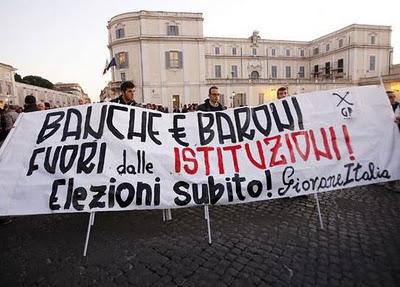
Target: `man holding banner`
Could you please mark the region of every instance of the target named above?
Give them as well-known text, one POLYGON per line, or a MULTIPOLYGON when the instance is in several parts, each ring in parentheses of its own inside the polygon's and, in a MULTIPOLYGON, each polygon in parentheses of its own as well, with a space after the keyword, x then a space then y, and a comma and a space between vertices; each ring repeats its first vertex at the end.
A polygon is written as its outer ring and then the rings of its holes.
POLYGON ((134 101, 135 90, 135 86, 133 82, 129 81, 126 81, 121 84, 121 93, 122 93, 119 97, 112 100, 110 101, 112 102, 127 105, 133 106, 137 106, 137 104, 135 100, 134 101))
POLYGON ((224 108, 219 101, 219 98, 220 96, 218 87, 214 86, 213 86, 209 88, 209 92, 208 96, 209 98, 204 101, 204 103, 198 106, 198 110, 201 111, 220 111, 224 110, 224 108))
POLYGON ((277 91, 277 99, 282 99, 288 96, 289 96, 288 91, 289 90, 285 87, 280 87, 277 91))

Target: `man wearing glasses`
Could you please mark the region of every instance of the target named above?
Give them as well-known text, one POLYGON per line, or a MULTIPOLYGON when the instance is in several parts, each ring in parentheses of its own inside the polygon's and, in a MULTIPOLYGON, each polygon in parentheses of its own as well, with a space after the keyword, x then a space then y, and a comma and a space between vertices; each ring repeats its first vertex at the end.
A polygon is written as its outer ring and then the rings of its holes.
POLYGON ((204 103, 198 106, 198 110, 201 111, 220 111, 224 110, 224 107, 220 104, 219 100, 220 94, 218 88, 219 87, 213 86, 209 88, 209 95, 208 93, 209 98, 204 101, 204 103))

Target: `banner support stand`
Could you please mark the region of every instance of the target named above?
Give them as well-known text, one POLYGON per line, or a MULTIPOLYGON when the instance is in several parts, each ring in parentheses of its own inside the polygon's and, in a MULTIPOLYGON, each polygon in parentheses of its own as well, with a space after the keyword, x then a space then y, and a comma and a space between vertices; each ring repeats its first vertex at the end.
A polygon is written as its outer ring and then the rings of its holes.
POLYGON ((164 223, 166 221, 172 220, 172 214, 171 209, 163 209, 162 211, 163 215, 163 219, 164 223))
POLYGON ((320 209, 319 201, 317 193, 316 194, 315 192, 314 197, 316 201, 317 209, 319 218, 320 224, 321 229, 324 229, 323 224, 322 218, 321 214, 320 209))
POLYGON ((91 226, 94 224, 95 212, 90 212, 90 215, 88 225, 87 233, 85 243, 84 251, 83 256, 86 257, 88 244, 91 230, 91 226))
POLYGON ((204 207, 204 212, 205 218, 207 222, 208 236, 208 242, 210 246, 212 244, 211 233, 210 219, 209 212, 209 208, 208 204, 205 204, 204 207))

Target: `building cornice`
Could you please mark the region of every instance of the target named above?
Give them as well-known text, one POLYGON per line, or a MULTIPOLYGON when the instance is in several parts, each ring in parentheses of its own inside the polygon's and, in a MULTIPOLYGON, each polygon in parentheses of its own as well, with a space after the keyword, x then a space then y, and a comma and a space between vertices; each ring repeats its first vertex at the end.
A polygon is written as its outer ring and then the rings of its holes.
POLYGON ((391 31, 391 26, 377 25, 356 24, 352 24, 345 27, 325 35, 319 37, 308 42, 312 45, 316 43, 317 42, 323 41, 328 39, 343 36, 345 36, 346 33, 356 31, 385 31, 385 30, 390 32, 391 31))
POLYGON ((17 69, 10 65, 2 63, 0 63, 0 65, 1 67, 9 69, 13 71, 16 71, 17 69))
POLYGON ((248 84, 252 85, 263 84, 273 85, 282 84, 337 84, 343 84, 347 83, 350 84, 354 83, 350 79, 338 79, 332 80, 334 79, 326 80, 318 79, 318 80, 307 78, 300 79, 290 78, 261 78, 257 79, 245 78, 207 78, 206 81, 209 85, 239 85, 248 84))
POLYGON ((305 60, 303 61, 309 60, 309 57, 298 57, 294 56, 290 57, 278 56, 274 56, 260 55, 256 56, 250 55, 241 55, 243 56, 237 55, 223 55, 207 54, 205 55, 206 59, 234 59, 241 60, 239 59, 258 60, 297 60, 295 61, 305 60))
POLYGON ((129 12, 120 14, 115 16, 111 18, 108 22, 107 28, 110 29, 110 27, 116 24, 128 21, 144 19, 151 19, 174 20, 178 20, 203 21, 202 13, 178 12, 153 11, 142 11, 136 12, 129 12))
MULTIPOLYGON (((242 38, 222 37, 205 37, 205 39, 211 43, 212 42, 230 42, 233 44, 251 44, 251 40, 248 38, 242 38)), ((285 40, 280 40, 264 39, 260 39, 259 41, 258 39, 258 44, 265 44, 276 43, 282 45, 287 45, 291 44, 300 45, 305 45, 303 46, 309 45, 309 42, 305 41, 285 40)))
POLYGON ((317 55, 307 56, 302 57, 298 56, 289 56, 291 57, 283 56, 275 56, 259 55, 255 56, 251 55, 226 55, 221 54, 219 55, 211 54, 207 54, 204 56, 208 59, 238 59, 261 60, 266 60, 264 59, 273 60, 285 60, 287 61, 294 60, 298 61, 303 60, 307 61, 323 57, 328 56, 352 49, 358 48, 369 49, 392 49, 392 46, 388 46, 366 45, 355 44, 347 46, 338 49, 332 50, 328 52, 324 52, 317 55))
POLYGON ((174 37, 168 36, 143 36, 139 37, 132 37, 115 40, 108 44, 109 48, 113 46, 128 43, 144 41, 153 42, 203 42, 205 41, 203 37, 180 37, 172 36, 174 37))
POLYGON ((316 59, 335 54, 346 51, 352 49, 359 49, 357 48, 366 49, 382 49, 380 50, 392 49, 392 47, 390 46, 367 45, 359 44, 350 44, 352 45, 345 46, 341 48, 337 49, 327 52, 321 53, 317 55, 313 55, 308 57, 306 57, 310 60, 316 59))

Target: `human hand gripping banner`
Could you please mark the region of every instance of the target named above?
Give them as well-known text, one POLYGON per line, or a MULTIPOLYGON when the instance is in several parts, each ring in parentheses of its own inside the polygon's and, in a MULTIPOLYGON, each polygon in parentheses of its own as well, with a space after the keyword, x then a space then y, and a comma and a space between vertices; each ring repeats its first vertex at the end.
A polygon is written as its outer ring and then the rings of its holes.
POLYGON ((0 150, 0 215, 14 215, 188 207, 207 204, 232 204, 296 196, 400 179, 400 137, 387 96, 381 87, 369 86, 317 92, 289 97, 256 107, 242 107, 221 112, 197 112, 181 114, 166 114, 140 108, 107 103, 80 106, 23 114, 0 150))

